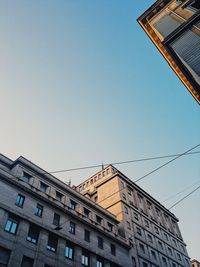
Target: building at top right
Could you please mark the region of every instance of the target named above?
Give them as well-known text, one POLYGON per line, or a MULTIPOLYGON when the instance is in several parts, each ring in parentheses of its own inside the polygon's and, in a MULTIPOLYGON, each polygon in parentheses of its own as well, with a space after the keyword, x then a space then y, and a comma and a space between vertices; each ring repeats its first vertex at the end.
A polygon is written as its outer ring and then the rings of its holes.
POLYGON ((174 71, 195 99, 200 105, 200 0, 158 0, 137 19, 139 23, 174 71))

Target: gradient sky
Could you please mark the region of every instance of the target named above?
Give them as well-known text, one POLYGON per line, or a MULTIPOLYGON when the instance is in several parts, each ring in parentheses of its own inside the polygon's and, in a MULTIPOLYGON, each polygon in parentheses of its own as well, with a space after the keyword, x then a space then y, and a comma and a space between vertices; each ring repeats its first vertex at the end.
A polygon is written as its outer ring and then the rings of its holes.
MULTIPOLYGON (((155 1, 149 0, 83 0, 17 0, 7 0, 0 2, 0 106, 1 125, 0 136, 1 152, 13 160, 22 155, 46 170, 51 171, 111 162, 136 159, 145 157, 181 153, 200 143, 200 109, 196 102, 176 76, 137 23, 136 18, 155 1)), ((161 202, 172 195, 195 183, 200 184, 200 154, 183 157, 140 182, 139 185, 161 202)), ((180 220, 180 227, 185 241, 188 245, 189 256, 200 260, 199 248, 200 230, 200 192, 198 191, 172 210, 180 220)), ((166 161, 162 160, 115 166, 133 180, 140 177, 166 161)), ((64 181, 71 179, 73 184, 78 184, 84 179, 98 171, 98 169, 64 173, 55 175, 64 181)), ((195 187, 193 187, 164 204, 168 207, 195 187)))

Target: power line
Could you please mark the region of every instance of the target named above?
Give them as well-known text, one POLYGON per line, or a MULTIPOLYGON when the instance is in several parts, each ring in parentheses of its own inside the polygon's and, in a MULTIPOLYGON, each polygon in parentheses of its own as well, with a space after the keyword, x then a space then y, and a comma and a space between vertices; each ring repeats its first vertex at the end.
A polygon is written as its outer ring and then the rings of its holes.
POLYGON ((193 190, 185 196, 178 201, 173 204, 170 208, 167 209, 170 210, 177 205, 187 198, 192 194, 198 190, 199 188, 200 190, 200 186, 199 186, 193 190))
POLYGON ((135 183, 140 181, 141 180, 142 180, 148 176, 164 167, 176 160, 180 158, 180 157, 185 155, 189 153, 191 151, 200 146, 200 144, 199 144, 195 146, 181 154, 180 154, 174 158, 165 163, 151 171, 145 175, 144 175, 138 179, 134 181, 135 183))
POLYGON ((184 192, 191 188, 200 183, 200 179, 199 181, 193 184, 188 186, 177 193, 173 195, 169 196, 169 197, 162 201, 162 203, 164 203, 170 200, 184 192))
MULTIPOLYGON (((155 160, 167 158, 182 156, 186 156, 196 154, 200 154, 200 151, 195 151, 197 152, 190 152, 182 154, 173 154, 161 156, 151 157, 138 159, 132 160, 123 161, 119 162, 108 163, 104 163, 105 166, 112 165, 119 165, 131 163, 141 162, 155 160)), ((52 174, 57 173, 62 173, 66 172, 82 170, 86 169, 90 169, 95 168, 102 167, 102 164, 98 164, 96 165, 86 166, 74 168, 60 170, 48 172, 48 173, 52 174)))

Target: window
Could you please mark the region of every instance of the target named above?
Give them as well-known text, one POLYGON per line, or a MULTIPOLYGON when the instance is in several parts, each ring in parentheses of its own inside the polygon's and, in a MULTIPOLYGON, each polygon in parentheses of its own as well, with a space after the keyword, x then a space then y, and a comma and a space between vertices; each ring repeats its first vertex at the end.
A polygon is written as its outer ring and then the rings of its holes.
POLYGON ((60 224, 60 215, 56 213, 54 213, 53 224, 57 226, 61 225, 60 224))
POLYGON ((108 230, 112 232, 113 230, 113 225, 112 224, 108 222, 107 224, 108 228, 108 230))
POLYGON ((89 231, 85 229, 84 234, 84 239, 85 241, 90 242, 90 232, 89 231))
POLYGON ((163 243, 160 241, 158 241, 159 248, 162 250, 163 250, 163 243))
POLYGON ((90 212, 90 210, 89 210, 85 208, 84 208, 83 212, 84 212, 85 217, 89 218, 90 212))
POLYGON ((122 197, 124 201, 125 200, 126 202, 126 197, 125 193, 122 193, 122 197))
POLYGON ((29 183, 31 178, 33 177, 29 174, 25 172, 24 171, 22 177, 21 175, 21 180, 27 183, 29 183))
POLYGON ((89 266, 89 253, 83 250, 82 251, 82 256, 81 261, 82 265, 87 266, 89 266))
POLYGON ((143 244, 141 243, 139 243, 139 247, 141 252, 144 254, 145 254, 145 248, 143 244))
POLYGON ((57 248, 57 246, 58 238, 54 235, 49 233, 48 241, 47 245, 47 249, 53 252, 56 252, 57 248))
POLYGON ((75 201, 71 200, 70 201, 69 208, 75 210, 77 205, 77 203, 75 201))
POLYGON ((66 243, 65 252, 65 257, 71 260, 75 259, 74 258, 74 245, 68 242, 66 243))
POLYGON ((181 257, 179 253, 177 253, 177 257, 179 261, 181 261, 181 257))
POLYGON ((148 241, 151 243, 153 243, 153 239, 151 235, 149 234, 147 234, 148 241))
POLYGON ((174 263, 172 263, 172 267, 176 267, 178 266, 174 263))
POLYGON ((40 191, 44 192, 45 193, 46 193, 48 186, 44 183, 40 181, 40 191))
POLYGON ((156 252, 153 250, 151 250, 151 253, 153 260, 157 260, 156 252))
POLYGON ((163 233, 165 240, 168 241, 169 239, 167 233, 163 233))
POLYGON ((148 264, 145 262, 143 262, 143 267, 148 267, 148 264))
POLYGON ((168 251, 170 256, 172 256, 173 255, 172 250, 169 246, 168 249, 168 251))
POLYGON ((136 233, 140 236, 142 236, 142 232, 141 228, 137 227, 136 228, 136 233))
POLYGON ((166 265, 167 267, 167 259, 164 257, 162 257, 162 261, 165 267, 166 265))
POLYGON ((98 247, 101 249, 103 249, 103 238, 98 236, 97 238, 98 242, 98 247))
POLYGON ((39 228, 34 225, 30 225, 29 228, 28 236, 27 237, 27 241, 28 241, 34 244, 37 244, 39 236, 39 230, 40 232, 39 228))
POLYGON ((132 189, 128 187, 128 195, 132 196, 132 194, 133 190, 132 189))
POLYGON ((59 193, 61 192, 56 191, 56 200, 60 201, 61 203, 63 196, 63 194, 59 193))
POLYGON ((102 224, 102 218, 100 216, 96 215, 96 221, 98 224, 102 224))
POLYGON ((174 246, 177 246, 177 243, 175 239, 172 239, 172 240, 174 244, 174 246))
POLYGON ((23 256, 22 263, 21 262, 21 267, 33 267, 34 261, 33 259, 25 256, 23 256))
POLYGON ((128 208, 125 206, 124 205, 125 213, 128 214, 128 208))
POLYGON ((134 205, 132 201, 129 201, 129 203, 131 206, 135 206, 134 205))
POLYGON ((159 231, 158 227, 154 227, 155 231, 156 234, 159 235, 159 231))
POLYGON ((2 264, 2 267, 6 266, 4 267, 8 266, 9 258, 10 260, 10 255, 11 251, 2 247, 0 247, 0 264, 2 264))
POLYGON ((104 267, 104 265, 103 258, 102 260, 99 256, 98 258, 97 256, 96 267, 104 267))
POLYGON ((115 256, 116 254, 116 248, 114 244, 111 244, 110 249, 111 247, 111 254, 115 256))
POLYGON ((20 194, 17 195, 19 196, 17 196, 15 204, 20 207, 22 208, 25 200, 25 196, 24 196, 20 194))
POLYGON ((43 210, 43 206, 39 204, 37 204, 35 211, 35 215, 39 217, 42 217, 43 210))
POLYGON ((134 212, 134 219, 138 221, 139 220, 138 213, 134 212))
POLYGON ((144 222, 145 227, 149 228, 149 221, 145 219, 144 222))
POLYGON ((10 217, 7 219, 7 221, 4 229, 5 231, 15 235, 17 231, 18 226, 18 222, 19 223, 17 219, 10 217))
POLYGON ((76 224, 72 222, 70 222, 70 226, 69 231, 70 233, 75 235, 76 224))

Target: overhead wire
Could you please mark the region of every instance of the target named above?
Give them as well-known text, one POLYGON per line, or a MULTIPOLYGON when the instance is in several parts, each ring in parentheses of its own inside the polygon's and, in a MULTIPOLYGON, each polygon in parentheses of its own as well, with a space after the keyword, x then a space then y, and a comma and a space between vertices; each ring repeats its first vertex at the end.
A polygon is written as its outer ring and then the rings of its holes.
MULTIPOLYGON (((119 165, 132 163, 148 161, 161 159, 168 158, 176 157, 181 156, 187 156, 196 154, 200 154, 200 151, 195 151, 197 152, 189 152, 182 154, 173 154, 161 156, 150 157, 138 159, 124 161, 116 162, 105 163, 103 164, 104 166, 113 165, 119 165)), ((53 171, 47 172, 51 174, 60 173, 68 172, 81 170, 90 169, 101 167, 102 167, 102 164, 96 164, 98 165, 94 165, 79 167, 75 168, 65 169, 53 171)))

